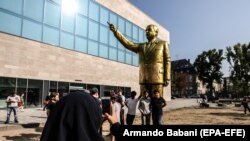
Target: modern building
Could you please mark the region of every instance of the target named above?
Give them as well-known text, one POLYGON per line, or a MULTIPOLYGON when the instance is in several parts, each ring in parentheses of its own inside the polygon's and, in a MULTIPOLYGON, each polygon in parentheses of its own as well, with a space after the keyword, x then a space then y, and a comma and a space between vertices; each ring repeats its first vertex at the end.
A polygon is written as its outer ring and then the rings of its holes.
MULTIPOLYGON (((37 106, 41 106, 44 98, 49 92, 58 92, 62 95, 68 94, 71 89, 81 88, 88 89, 96 86, 99 90, 102 97, 112 90, 122 89, 126 95, 132 90, 139 92, 138 55, 124 48, 116 39, 110 31, 107 22, 108 21, 112 23, 124 34, 131 40, 135 42, 146 42, 144 30, 148 24, 154 24, 158 26, 159 30, 159 38, 169 42, 169 32, 164 28, 126 0, 26 0, 1 0, 0 3, 0 107, 6 107, 5 99, 11 90, 16 90, 18 94, 25 93, 24 99, 26 107, 34 107, 32 101, 33 99, 37 106)), ((165 90, 164 96, 169 100, 170 94, 170 85, 165 90)))

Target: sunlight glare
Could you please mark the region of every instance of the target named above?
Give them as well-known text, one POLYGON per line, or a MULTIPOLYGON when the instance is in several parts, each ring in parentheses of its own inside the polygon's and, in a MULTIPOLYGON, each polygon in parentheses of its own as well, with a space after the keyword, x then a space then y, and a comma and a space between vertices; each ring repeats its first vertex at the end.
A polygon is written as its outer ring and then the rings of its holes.
POLYGON ((76 13, 78 9, 78 5, 76 0, 62 0, 62 8, 63 12, 67 13, 68 14, 72 14, 76 13))

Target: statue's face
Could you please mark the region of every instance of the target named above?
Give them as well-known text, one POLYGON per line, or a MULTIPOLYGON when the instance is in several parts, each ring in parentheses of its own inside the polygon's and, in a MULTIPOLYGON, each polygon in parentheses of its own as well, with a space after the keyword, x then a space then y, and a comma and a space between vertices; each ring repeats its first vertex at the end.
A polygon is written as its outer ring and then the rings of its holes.
POLYGON ((154 30, 153 26, 147 26, 146 31, 145 29, 147 39, 149 40, 155 38, 157 35, 157 31, 154 30))

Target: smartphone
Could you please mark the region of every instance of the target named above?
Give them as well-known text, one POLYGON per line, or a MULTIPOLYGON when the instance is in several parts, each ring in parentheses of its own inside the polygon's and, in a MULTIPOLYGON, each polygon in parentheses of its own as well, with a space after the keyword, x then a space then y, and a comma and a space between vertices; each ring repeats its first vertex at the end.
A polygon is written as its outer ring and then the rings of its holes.
POLYGON ((102 106, 102 112, 103 114, 107 113, 110 114, 111 112, 110 104, 111 100, 110 97, 103 97, 101 98, 102 106))

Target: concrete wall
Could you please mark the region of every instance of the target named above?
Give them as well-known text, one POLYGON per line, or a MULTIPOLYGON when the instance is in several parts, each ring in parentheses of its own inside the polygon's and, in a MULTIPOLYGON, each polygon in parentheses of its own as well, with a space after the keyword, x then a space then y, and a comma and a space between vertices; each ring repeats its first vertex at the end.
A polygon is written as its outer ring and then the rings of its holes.
POLYGON ((75 82, 75 80, 82 80, 83 83, 89 83, 105 85, 125 86, 130 87, 134 90, 139 91, 139 80, 138 67, 133 66, 124 64, 93 56, 46 44, 21 38, 14 36, 6 34, 0 33, 0 76, 37 79, 46 80, 53 80, 60 81, 75 82))

